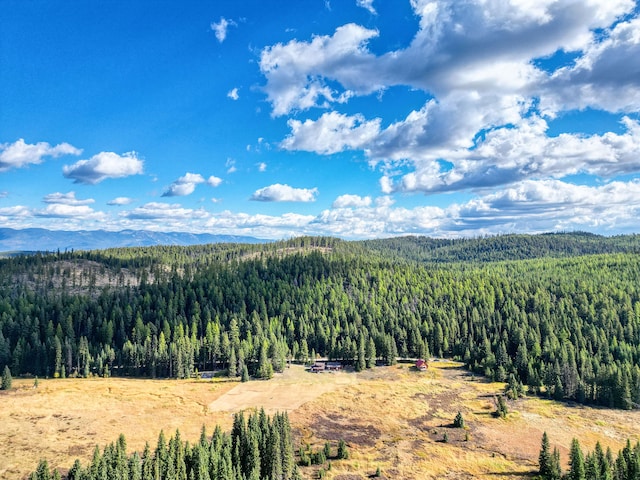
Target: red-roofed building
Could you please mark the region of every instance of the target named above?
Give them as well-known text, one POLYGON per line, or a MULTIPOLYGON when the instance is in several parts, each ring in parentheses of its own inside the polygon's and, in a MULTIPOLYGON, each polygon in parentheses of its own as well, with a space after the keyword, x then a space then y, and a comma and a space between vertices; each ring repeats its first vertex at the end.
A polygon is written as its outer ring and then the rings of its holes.
POLYGON ((415 364, 416 368, 420 371, 426 371, 428 368, 428 363, 423 359, 418 359, 415 364))

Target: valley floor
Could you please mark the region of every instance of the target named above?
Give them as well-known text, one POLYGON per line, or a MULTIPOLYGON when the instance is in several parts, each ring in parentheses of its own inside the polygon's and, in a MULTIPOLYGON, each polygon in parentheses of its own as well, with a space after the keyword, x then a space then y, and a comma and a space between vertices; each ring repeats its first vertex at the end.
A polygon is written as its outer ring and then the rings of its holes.
MULTIPOLYGON (((536 471, 542 433, 547 430, 552 446, 558 447, 565 463, 572 438, 577 437, 585 450, 592 450, 597 440, 617 453, 629 437, 635 443, 639 438, 640 411, 623 411, 585 407, 535 398, 525 398, 509 404, 510 413, 506 419, 493 418, 494 397, 504 386, 469 374, 458 365, 450 362, 432 362, 428 372, 418 372, 409 363, 359 372, 311 374, 296 364, 270 381, 232 382, 225 379, 203 380, 153 380, 110 378, 40 380, 38 388, 33 388, 33 380, 14 380, 14 390, 0 393, 0 478, 21 479, 36 467, 41 458, 65 471, 77 457, 86 464, 97 444, 102 448, 124 432, 130 450, 142 450, 146 440, 154 447, 161 428, 170 436, 178 428, 183 439, 196 440, 204 424, 210 434, 216 424, 230 429, 233 411, 263 407, 269 412, 288 410, 297 443, 305 442, 320 450, 326 441, 336 444, 342 438, 348 443, 350 454, 349 460, 334 461, 325 479, 354 480, 367 478, 379 468, 384 478, 403 479, 469 478, 504 479, 526 478, 536 471), (451 423, 459 410, 468 426, 466 430, 452 428, 451 423)), ((302 470, 310 478, 315 474, 315 467, 309 467, 302 470)))

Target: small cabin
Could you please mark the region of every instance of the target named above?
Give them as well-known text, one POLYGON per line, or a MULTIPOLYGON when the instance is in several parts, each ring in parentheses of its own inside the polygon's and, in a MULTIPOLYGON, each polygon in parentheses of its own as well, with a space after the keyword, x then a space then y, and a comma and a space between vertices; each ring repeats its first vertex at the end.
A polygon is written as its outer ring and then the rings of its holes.
POLYGON ((423 359, 418 359, 415 364, 416 368, 420 371, 426 371, 428 368, 428 363, 423 359))
POLYGON ((329 371, 341 371, 342 369, 343 368, 341 363, 339 362, 327 362, 326 365, 326 369, 329 371))
POLYGON ((317 361, 308 369, 312 373, 319 373, 327 371, 331 372, 340 371, 344 368, 340 362, 331 362, 317 361))
POLYGON ((311 373, 320 373, 325 371, 326 367, 325 362, 315 362, 309 369, 311 373))

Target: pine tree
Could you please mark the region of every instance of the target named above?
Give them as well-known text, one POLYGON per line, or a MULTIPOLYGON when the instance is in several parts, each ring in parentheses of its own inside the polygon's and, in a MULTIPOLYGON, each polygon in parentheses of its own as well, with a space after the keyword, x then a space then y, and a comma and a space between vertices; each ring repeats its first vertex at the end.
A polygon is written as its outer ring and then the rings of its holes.
POLYGON ((539 473, 543 479, 549 479, 553 478, 553 459, 552 454, 550 450, 550 446, 548 437, 546 431, 543 434, 541 444, 541 449, 539 455, 539 473))
POLYGON ((366 353, 364 340, 364 336, 365 335, 361 334, 359 339, 358 354, 355 366, 355 369, 358 373, 366 368, 366 353))
POLYGON ((1 383, 0 388, 2 390, 10 390, 12 386, 12 376, 10 370, 8 366, 5 366, 4 370, 3 371, 1 383))
POLYGON ((228 376, 231 378, 235 378, 237 373, 237 359, 235 350, 232 346, 229 358, 228 376))
POLYGON ((271 361, 267 357, 267 348, 264 342, 260 349, 260 353, 258 369, 257 376, 261 379, 271 379, 273 376, 273 367, 271 361))
POLYGON ((454 420, 453 425, 456 428, 465 428, 465 422, 463 417, 460 411, 459 411, 456 416, 454 420))
POLYGON ((554 447, 553 455, 552 456, 551 473, 550 480, 561 480, 562 476, 560 461, 560 454, 558 449, 554 447))
POLYGON ((366 355, 366 364, 367 368, 371 368, 375 367, 376 363, 376 356, 377 356, 376 352, 375 343, 372 337, 369 337, 369 340, 367 344, 366 355))
POLYGON ((51 476, 47 460, 43 458, 39 463, 35 473, 35 479, 38 480, 51 480, 51 476))
POLYGON ((67 475, 67 479, 70 480, 82 480, 84 476, 84 472, 81 465, 80 460, 76 459, 72 467, 69 471, 67 475))
POLYGON ((508 413, 508 407, 506 402, 503 396, 502 395, 498 395, 496 400, 496 404, 497 408, 495 413, 495 416, 502 418, 505 418, 508 413))
POLYGON ((339 459, 348 459, 349 457, 347 446, 344 440, 341 439, 338 444, 337 457, 339 459))
POLYGON ((580 447, 579 442, 575 437, 571 444, 569 464, 570 462, 570 470, 568 476, 569 480, 586 480, 584 458, 583 453, 580 447))

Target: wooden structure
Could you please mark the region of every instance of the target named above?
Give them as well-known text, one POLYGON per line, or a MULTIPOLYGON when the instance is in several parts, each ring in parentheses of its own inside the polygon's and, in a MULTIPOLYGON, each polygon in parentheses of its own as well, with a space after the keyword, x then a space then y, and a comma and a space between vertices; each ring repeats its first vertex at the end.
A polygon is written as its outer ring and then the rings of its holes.
POLYGON ((420 371, 426 371, 428 368, 428 363, 423 359, 418 359, 415 364, 416 368, 420 371))
POLYGON ((309 371, 312 373, 320 373, 326 371, 340 371, 344 368, 340 362, 331 362, 317 361, 310 367, 309 371))

